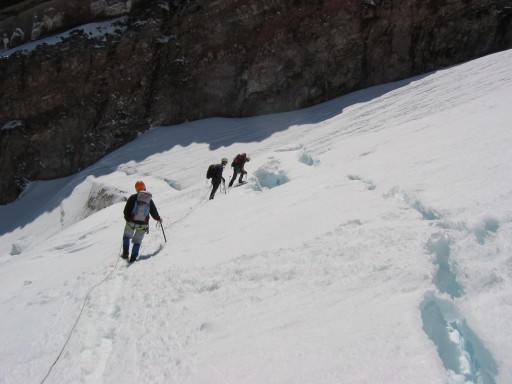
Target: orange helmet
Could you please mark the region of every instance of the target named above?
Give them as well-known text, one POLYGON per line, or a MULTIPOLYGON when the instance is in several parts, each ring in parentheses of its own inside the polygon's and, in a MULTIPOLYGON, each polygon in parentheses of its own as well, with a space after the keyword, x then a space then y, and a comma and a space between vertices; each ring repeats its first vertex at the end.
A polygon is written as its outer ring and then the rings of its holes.
POLYGON ((137 181, 135 184, 135 188, 137 192, 141 191, 145 191, 146 189, 146 187, 143 181, 137 181))

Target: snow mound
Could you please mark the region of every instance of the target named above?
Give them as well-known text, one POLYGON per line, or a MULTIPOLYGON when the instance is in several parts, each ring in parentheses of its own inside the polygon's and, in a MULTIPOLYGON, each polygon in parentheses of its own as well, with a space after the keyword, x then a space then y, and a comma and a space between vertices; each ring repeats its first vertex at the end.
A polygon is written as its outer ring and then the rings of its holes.
POLYGON ((274 152, 282 153, 280 152, 298 152, 297 156, 297 160, 302 163, 306 165, 313 166, 318 166, 321 162, 318 160, 313 158, 307 151, 305 146, 301 144, 291 144, 286 146, 285 146, 278 149, 274 152))
POLYGON ((269 161, 255 171, 254 175, 260 188, 257 189, 271 189, 282 185, 290 181, 290 180, 286 173, 282 168, 282 164, 278 159, 270 158, 269 161))

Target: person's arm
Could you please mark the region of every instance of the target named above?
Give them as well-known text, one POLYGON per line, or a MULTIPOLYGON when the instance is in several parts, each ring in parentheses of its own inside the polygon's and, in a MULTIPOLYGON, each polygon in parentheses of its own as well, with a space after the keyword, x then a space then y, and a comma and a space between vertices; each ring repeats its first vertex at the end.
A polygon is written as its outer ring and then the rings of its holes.
POLYGON ((136 195, 133 195, 129 197, 125 205, 124 212, 123 210, 124 218, 127 222, 128 221, 133 210, 136 197, 136 195))
POLYGON ((219 170, 218 172, 220 180, 222 180, 222 182, 225 182, 225 180, 223 176, 222 175, 224 168, 222 165, 219 165, 219 170))
POLYGON ((152 199, 150 202, 150 214, 155 221, 161 222, 162 220, 159 214, 155 204, 154 203, 152 199))
POLYGON ((223 166, 220 164, 219 163, 216 167, 216 178, 218 179, 222 179, 223 177, 222 178, 223 166))

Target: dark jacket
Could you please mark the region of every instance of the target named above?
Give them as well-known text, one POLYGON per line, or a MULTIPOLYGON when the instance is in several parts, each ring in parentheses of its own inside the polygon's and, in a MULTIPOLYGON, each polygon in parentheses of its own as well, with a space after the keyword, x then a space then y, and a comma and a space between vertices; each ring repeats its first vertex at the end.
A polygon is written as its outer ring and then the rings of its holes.
POLYGON ((223 180, 223 176, 222 175, 224 168, 222 165, 223 164, 218 164, 216 165, 215 166, 215 170, 214 174, 212 178, 212 182, 214 180, 221 182, 219 181, 223 180))
MULTIPOLYGON (((128 199, 125 206, 124 211, 123 210, 125 220, 128 221, 138 224, 147 224, 146 222, 140 221, 134 221, 130 220, 130 217, 133 211, 137 197, 137 194, 132 194, 128 199)), ((157 221, 161 221, 158 211, 152 199, 150 202, 150 214, 153 219, 157 221)))

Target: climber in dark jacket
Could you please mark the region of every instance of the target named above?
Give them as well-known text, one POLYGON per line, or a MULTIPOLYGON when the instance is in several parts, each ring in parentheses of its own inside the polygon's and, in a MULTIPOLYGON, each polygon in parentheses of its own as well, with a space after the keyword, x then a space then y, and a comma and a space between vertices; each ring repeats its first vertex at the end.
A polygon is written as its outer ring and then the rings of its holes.
POLYGON ((136 181, 135 188, 137 193, 130 196, 127 201, 123 212, 126 223, 123 235, 123 249, 122 258, 127 260, 129 253, 129 244, 131 238, 133 244, 131 256, 129 262, 134 262, 137 258, 142 241, 149 228, 149 216, 162 224, 162 220, 152 199, 151 193, 147 192, 145 184, 141 181, 136 181))
POLYGON ((221 182, 225 183, 225 179, 222 175, 224 168, 227 164, 228 162, 227 158, 222 158, 221 163, 216 165, 215 166, 215 172, 212 178, 212 191, 210 195, 210 200, 214 199, 215 194, 221 182))

